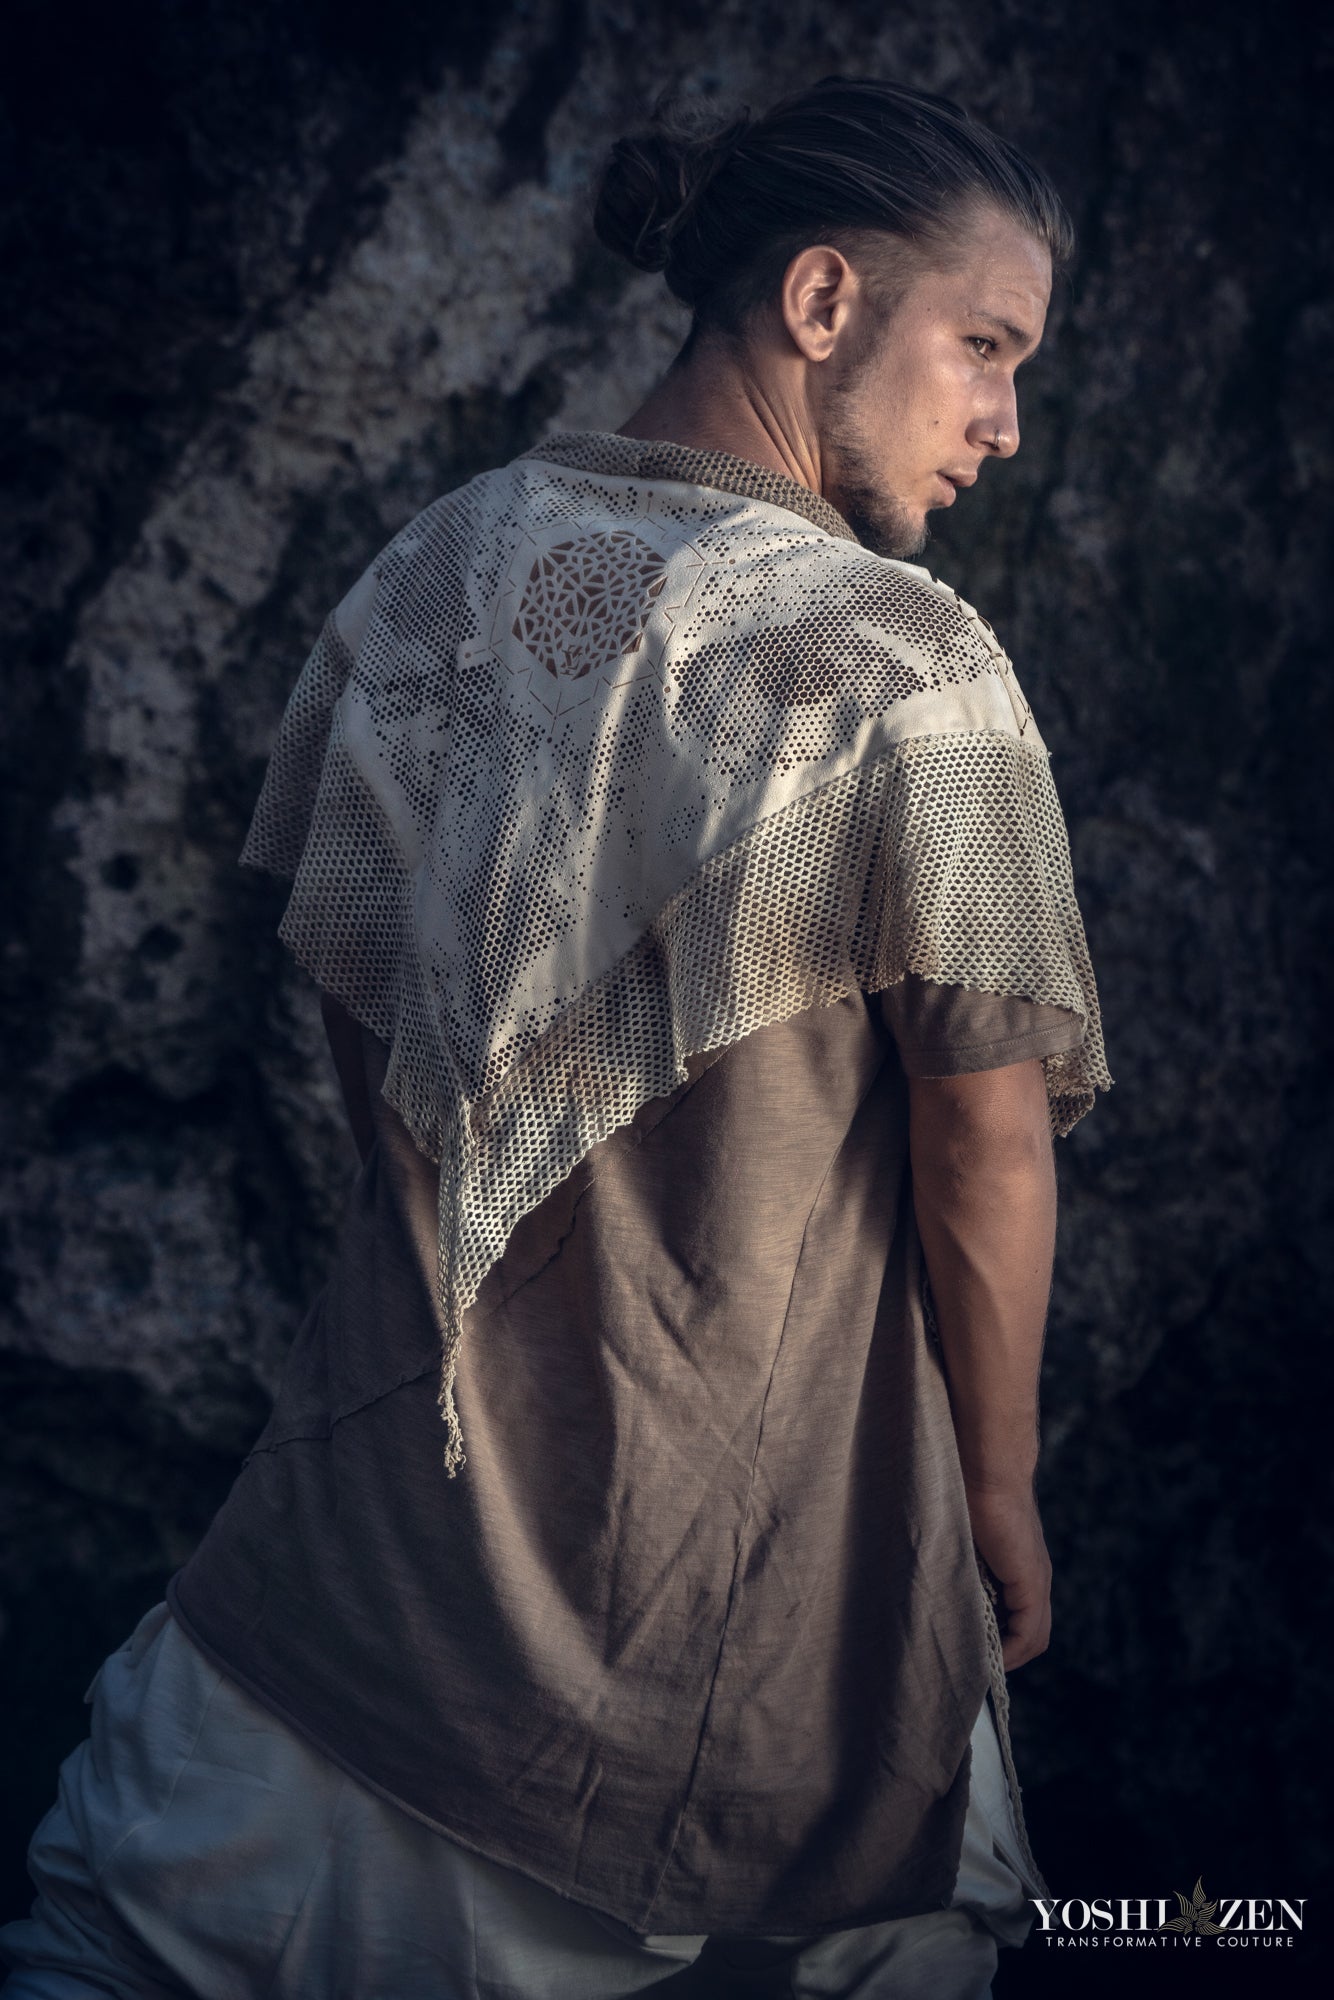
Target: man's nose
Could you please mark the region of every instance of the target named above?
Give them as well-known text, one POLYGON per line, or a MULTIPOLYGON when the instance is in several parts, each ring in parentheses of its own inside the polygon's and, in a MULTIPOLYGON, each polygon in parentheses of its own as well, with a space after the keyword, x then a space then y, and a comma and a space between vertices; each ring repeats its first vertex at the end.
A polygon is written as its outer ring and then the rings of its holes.
POLYGON ((1016 395, 1011 384, 1008 394, 999 395, 984 419, 979 421, 978 436, 990 449, 994 456, 1005 458, 1013 457, 1019 447, 1020 437, 1016 395))

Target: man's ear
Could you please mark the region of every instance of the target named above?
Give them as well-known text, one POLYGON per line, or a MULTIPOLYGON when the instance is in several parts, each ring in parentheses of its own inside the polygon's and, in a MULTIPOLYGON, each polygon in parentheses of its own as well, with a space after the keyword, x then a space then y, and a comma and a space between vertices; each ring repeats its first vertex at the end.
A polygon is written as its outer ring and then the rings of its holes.
POLYGON ((833 245, 819 244, 806 247, 789 262, 783 278, 780 299, 783 322, 794 344, 807 361, 820 362, 829 359, 860 293, 860 281, 845 255, 833 245))

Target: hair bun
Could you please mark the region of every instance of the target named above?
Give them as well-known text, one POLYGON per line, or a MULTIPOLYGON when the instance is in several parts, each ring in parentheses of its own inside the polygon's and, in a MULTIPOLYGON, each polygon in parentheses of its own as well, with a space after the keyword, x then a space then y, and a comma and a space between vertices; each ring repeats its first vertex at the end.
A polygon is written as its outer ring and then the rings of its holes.
POLYGON ((592 222, 597 236, 605 245, 641 271, 663 272, 670 260, 672 242, 707 186, 731 154, 750 121, 745 113, 720 130, 703 134, 668 113, 659 111, 650 130, 621 139, 613 146, 602 175, 592 222))
POLYGON ((689 186, 686 149, 664 135, 654 132, 619 140, 612 149, 603 174, 594 213, 594 229, 601 242, 640 270, 659 271, 665 267, 672 225, 685 205, 689 186))

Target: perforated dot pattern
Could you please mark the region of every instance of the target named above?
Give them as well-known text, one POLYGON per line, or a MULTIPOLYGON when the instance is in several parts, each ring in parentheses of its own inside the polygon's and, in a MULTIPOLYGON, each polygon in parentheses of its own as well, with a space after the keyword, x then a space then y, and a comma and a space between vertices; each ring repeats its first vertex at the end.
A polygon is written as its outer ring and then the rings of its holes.
POLYGON ((432 504, 377 559, 369 618, 348 644, 331 618, 293 690, 242 859, 295 878, 280 932, 301 963, 392 1050, 384 1092, 440 1171, 440 1281, 447 1469, 464 1462, 451 1385, 464 1314, 512 1230, 591 1148, 685 1078, 685 1058, 859 989, 873 993, 909 973, 1070 1008, 1087 1024, 1081 1048, 1045 1061, 1054 1130, 1066 1132, 1109 1080, 1062 817, 1045 755, 1005 654, 984 620, 923 570, 871 555, 820 496, 744 460, 591 435, 556 440, 432 504))

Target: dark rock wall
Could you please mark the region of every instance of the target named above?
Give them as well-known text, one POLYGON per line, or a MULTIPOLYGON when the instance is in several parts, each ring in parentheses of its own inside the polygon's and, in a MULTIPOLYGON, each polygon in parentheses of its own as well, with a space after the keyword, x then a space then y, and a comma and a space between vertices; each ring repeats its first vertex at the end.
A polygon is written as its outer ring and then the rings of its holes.
POLYGON ((7 30, 4 573, 8 1119, 16 1156, 3 1201, 1 1712, 7 1723, 8 1903, 22 1901, 20 1845, 82 1723, 82 1686, 200 1533, 262 1417, 287 1340, 315 1286, 351 1162, 311 993, 273 940, 282 891, 234 865, 281 704, 323 615, 384 539, 435 493, 528 445, 549 425, 616 427, 674 350, 683 321, 657 282, 618 267, 590 242, 585 189, 603 143, 667 80, 757 104, 832 70, 890 73, 957 96, 1046 161, 1067 193, 1083 245, 1025 389, 1023 453, 944 518, 929 557, 1002 631, 1040 716, 1066 805, 1118 1089, 1062 1149, 1064 1221, 1049 1348, 1045 1493, 1059 1580, 1054 1647, 1013 1688, 1035 1837, 1060 1888, 1163 1895, 1204 1873, 1210 1893, 1319 1895, 1330 1854, 1318 1793, 1329 1670, 1313 1607, 1331 1560, 1321 1463, 1331 1384, 1327 1128, 1329 753, 1330 51, 1300 7, 1061 6, 1054 0, 913 0, 897 5, 504 0, 470 10, 416 0, 19 5, 7 30))

